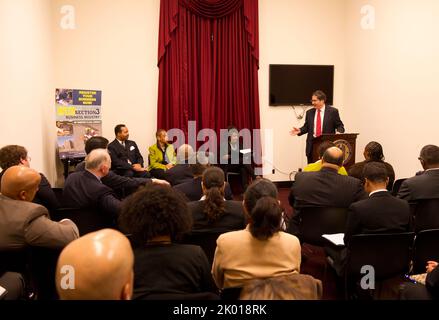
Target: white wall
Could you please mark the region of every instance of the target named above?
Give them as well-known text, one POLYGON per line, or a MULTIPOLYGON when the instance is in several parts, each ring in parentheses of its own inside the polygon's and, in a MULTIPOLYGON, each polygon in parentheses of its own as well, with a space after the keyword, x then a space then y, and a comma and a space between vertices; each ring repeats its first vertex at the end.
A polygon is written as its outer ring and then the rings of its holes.
POLYGON ((47 175, 49 179, 53 179, 54 156, 47 152, 50 148, 50 143, 47 139, 46 128, 52 125, 54 121, 48 121, 47 114, 53 114, 53 104, 51 103, 53 95, 53 69, 51 31, 51 13, 49 0, 0 0, 0 126, 1 130, 0 139, 0 146, 11 144, 18 144, 26 147, 32 160, 31 166, 47 175))
POLYGON ((360 27, 361 7, 366 1, 348 0, 345 14, 348 18, 346 28, 346 63, 344 120, 356 131, 360 132, 358 144, 357 159, 361 158, 361 153, 367 143, 372 140, 380 142, 383 146, 386 160, 394 166, 397 178, 409 177, 421 168, 417 159, 422 146, 428 144, 439 144, 438 124, 439 112, 437 100, 439 71, 439 44, 437 40, 437 33, 439 29, 439 1, 433 0, 412 1, 408 0, 371 0, 366 2, 375 8, 376 20, 375 30, 365 30, 360 27))

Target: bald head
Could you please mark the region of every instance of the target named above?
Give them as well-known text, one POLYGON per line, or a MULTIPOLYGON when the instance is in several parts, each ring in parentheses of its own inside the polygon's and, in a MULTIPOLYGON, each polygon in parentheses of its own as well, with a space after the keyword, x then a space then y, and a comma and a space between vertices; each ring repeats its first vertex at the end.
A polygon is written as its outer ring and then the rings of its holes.
POLYGON ((41 180, 40 174, 36 171, 27 167, 23 166, 12 166, 6 170, 2 178, 1 183, 1 193, 6 196, 12 199, 26 201, 32 201, 34 198, 41 180))
POLYGON ((195 160, 194 155, 195 155, 193 150, 192 146, 191 146, 187 144, 182 144, 177 150, 177 159, 179 163, 183 163, 187 161, 188 160, 192 160, 193 163, 195 160))
POLYGON ((58 293, 61 300, 129 300, 132 294, 133 278, 133 268, 134 258, 130 243, 126 237, 121 233, 112 229, 106 229, 88 234, 72 242, 63 249, 58 261, 56 275, 56 284, 58 293))
POLYGON ((343 164, 344 159, 343 155, 343 151, 336 147, 331 147, 326 150, 323 156, 322 161, 322 166, 325 167, 334 167, 332 168, 341 167, 343 164))

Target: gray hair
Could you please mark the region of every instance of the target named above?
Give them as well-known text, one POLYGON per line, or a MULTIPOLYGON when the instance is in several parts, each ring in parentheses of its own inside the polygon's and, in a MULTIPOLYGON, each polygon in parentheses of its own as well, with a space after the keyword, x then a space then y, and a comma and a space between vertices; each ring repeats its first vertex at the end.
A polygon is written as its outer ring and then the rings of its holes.
POLYGON ((85 159, 85 168, 88 170, 94 170, 99 169, 100 166, 105 163, 110 162, 111 164, 111 159, 109 154, 107 150, 105 149, 94 149, 89 153, 85 159))

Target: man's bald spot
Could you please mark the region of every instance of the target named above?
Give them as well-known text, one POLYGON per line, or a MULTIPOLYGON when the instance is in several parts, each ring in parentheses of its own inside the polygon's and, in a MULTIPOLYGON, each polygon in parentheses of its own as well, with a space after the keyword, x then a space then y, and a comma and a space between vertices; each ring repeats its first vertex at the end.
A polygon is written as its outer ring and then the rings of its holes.
POLYGON ((343 164, 343 151, 337 147, 331 147, 326 150, 323 156, 322 161, 323 165, 328 164, 337 166, 341 167, 343 164))
POLYGON ((4 195, 13 199, 18 199, 20 193, 23 191, 29 192, 37 188, 41 180, 40 174, 36 171, 27 167, 23 166, 13 166, 8 168, 4 174, 1 181, 1 193, 4 195))
POLYGON ((92 233, 88 234, 72 242, 64 248, 59 258, 57 267, 56 282, 58 292, 61 299, 105 299, 107 300, 120 299, 123 287, 131 280, 133 269, 134 258, 130 243, 126 237, 118 231, 110 229, 105 229, 92 233), (69 266, 73 267, 75 279, 75 289, 65 289, 61 288, 62 277, 65 275, 61 273, 62 266, 69 266))
POLYGON ((110 166, 111 162, 111 159, 109 154, 107 150, 105 149, 94 149, 89 153, 85 159, 85 163, 86 169, 92 170, 99 169, 99 167, 104 163, 108 163, 110 166))
POLYGON ((337 147, 330 147, 327 151, 329 154, 330 155, 335 158, 339 158, 343 156, 343 151, 337 147))

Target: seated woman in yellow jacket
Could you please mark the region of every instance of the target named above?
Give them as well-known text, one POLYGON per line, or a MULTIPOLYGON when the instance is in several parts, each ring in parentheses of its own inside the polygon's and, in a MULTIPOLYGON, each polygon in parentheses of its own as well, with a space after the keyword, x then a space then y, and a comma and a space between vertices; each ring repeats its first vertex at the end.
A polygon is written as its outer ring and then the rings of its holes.
MULTIPOLYGON (((303 171, 307 172, 311 172, 320 171, 322 167, 322 163, 321 160, 326 150, 336 145, 333 142, 329 141, 323 141, 319 147, 319 160, 313 163, 308 164, 303 170, 303 171)), ((343 166, 338 170, 338 174, 347 176, 348 174, 345 168, 343 166)))
POLYGON ((177 163, 176 159, 175 150, 172 144, 168 144, 168 139, 166 130, 160 128, 156 133, 157 143, 149 147, 149 165, 148 169, 153 177, 160 179, 165 179, 165 172, 171 168, 177 163))

